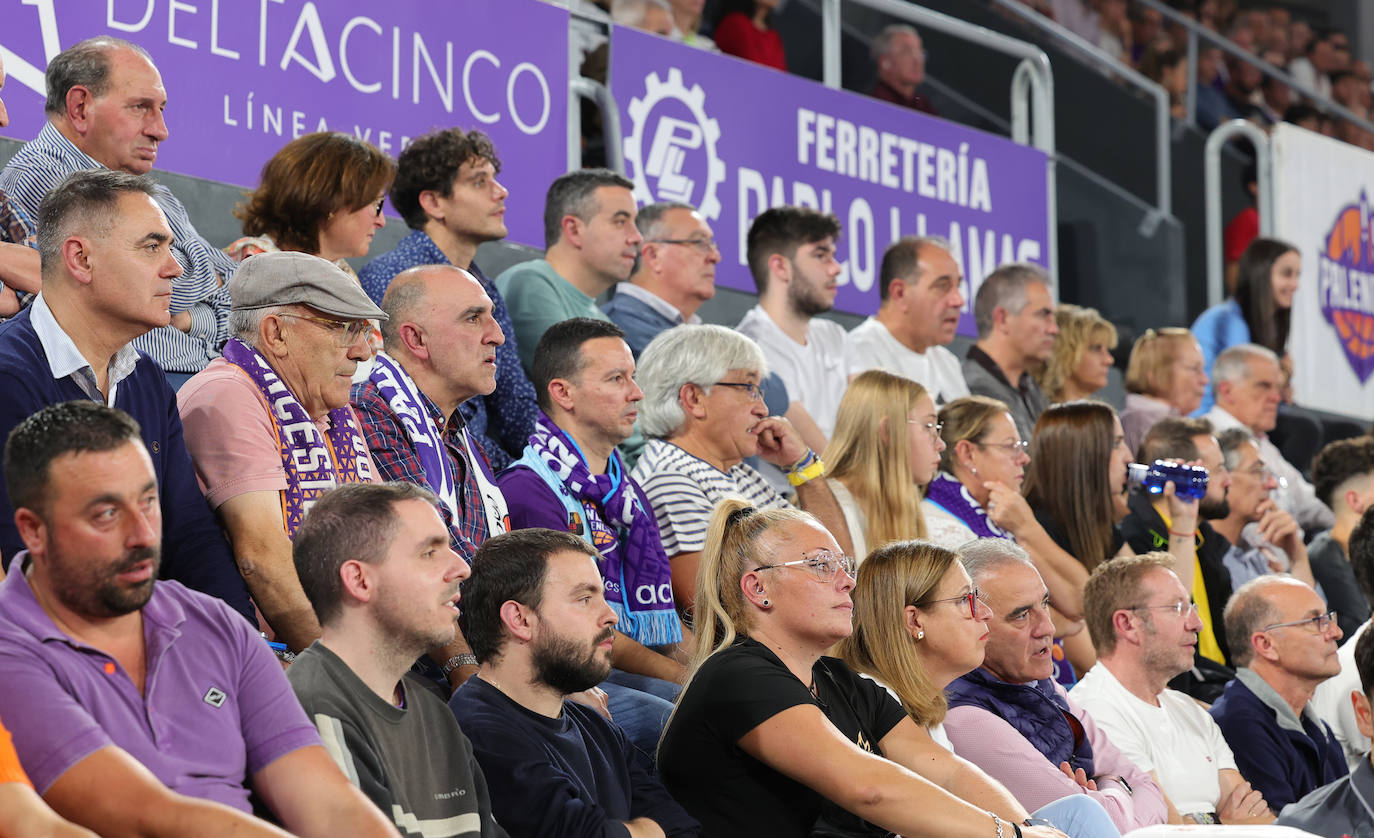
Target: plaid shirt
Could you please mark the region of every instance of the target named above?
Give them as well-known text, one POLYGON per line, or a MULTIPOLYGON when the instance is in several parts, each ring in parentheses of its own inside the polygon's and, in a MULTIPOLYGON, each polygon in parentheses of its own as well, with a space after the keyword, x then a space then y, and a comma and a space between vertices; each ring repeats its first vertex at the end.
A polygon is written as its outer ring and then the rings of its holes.
MULTIPOLYGON (((405 481, 429 487, 423 468, 399 418, 373 382, 369 380, 352 387, 352 403, 375 464, 385 481, 405 481)), ((461 515, 456 519, 445 504, 439 504, 440 513, 449 529, 452 549, 470 562, 477 548, 489 535, 480 490, 469 463, 463 440, 465 426, 460 413, 456 410, 451 419, 446 419, 437 407, 424 393, 420 393, 425 408, 439 430, 455 471, 455 484, 460 487, 459 502, 461 515)), ((487 457, 477 440, 471 440, 474 455, 487 457)))
MULTIPOLYGON (((2 190, 0 190, 0 242, 17 244, 37 248, 36 228, 29 215, 2 190)), ((22 308, 30 303, 35 295, 15 289, 22 308)))

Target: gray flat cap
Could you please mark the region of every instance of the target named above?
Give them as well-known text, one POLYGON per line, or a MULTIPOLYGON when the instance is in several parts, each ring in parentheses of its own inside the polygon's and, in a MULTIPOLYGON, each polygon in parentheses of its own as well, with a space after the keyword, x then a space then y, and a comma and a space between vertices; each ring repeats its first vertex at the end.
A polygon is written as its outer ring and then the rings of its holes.
POLYGON ((269 252, 251 256, 238 268, 229 284, 232 310, 251 310, 283 305, 300 304, 339 318, 387 320, 389 316, 373 303, 356 281, 331 262, 302 252, 269 252))

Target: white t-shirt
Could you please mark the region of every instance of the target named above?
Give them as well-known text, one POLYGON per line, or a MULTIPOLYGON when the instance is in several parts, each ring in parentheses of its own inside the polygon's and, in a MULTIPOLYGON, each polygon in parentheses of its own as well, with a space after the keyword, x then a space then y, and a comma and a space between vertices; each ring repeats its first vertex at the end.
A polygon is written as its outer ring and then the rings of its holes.
POLYGON ((1371 740, 1360 732, 1357 726, 1350 696, 1352 692, 1363 692, 1359 674, 1355 662, 1355 645, 1371 624, 1368 620, 1347 638, 1338 651, 1338 659, 1341 665, 1341 673, 1318 685, 1309 705, 1332 729, 1344 752, 1351 771, 1355 769, 1371 749, 1371 740))
POLYGON ((963 521, 934 502, 927 499, 922 501, 922 511, 927 529, 927 540, 946 549, 954 550, 977 537, 973 530, 966 525, 963 521))
POLYGON ((844 364, 846 377, 875 368, 916 381, 924 386, 938 406, 957 398, 970 395, 958 357, 944 346, 933 346, 923 353, 915 352, 898 341, 882 323, 870 317, 846 335, 844 345, 844 364))
POLYGON ((866 517, 857 500, 839 479, 824 478, 842 512, 848 529, 856 562, 861 562, 867 557, 868 549, 866 538, 867 524, 866 517))
POLYGON ((800 402, 828 439, 833 434, 838 407, 848 383, 844 367, 845 330, 835 322, 813 317, 808 324, 805 344, 799 344, 783 332, 760 306, 756 304, 739 323, 737 330, 755 341, 763 351, 771 370, 783 378, 790 400, 800 402))
POLYGON ((1088 671, 1071 691, 1072 697, 1087 710, 1116 747, 1142 770, 1154 772, 1166 794, 1181 815, 1216 811, 1221 792, 1219 770, 1236 768, 1234 757, 1215 721, 1191 697, 1168 688, 1159 695, 1160 706, 1156 707, 1131 694, 1100 661, 1088 671))

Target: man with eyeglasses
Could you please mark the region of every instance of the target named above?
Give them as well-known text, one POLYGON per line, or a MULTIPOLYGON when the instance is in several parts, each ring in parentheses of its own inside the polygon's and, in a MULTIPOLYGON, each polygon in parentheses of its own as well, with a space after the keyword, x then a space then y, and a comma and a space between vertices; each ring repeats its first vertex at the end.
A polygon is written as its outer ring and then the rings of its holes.
POLYGON ((1234 427, 1221 432, 1218 438, 1231 481, 1228 497, 1229 514, 1213 522, 1213 527, 1232 545, 1222 560, 1230 573, 1233 589, 1259 576, 1277 572, 1287 572, 1321 592, 1315 581, 1302 531, 1292 515, 1279 506, 1273 495, 1280 482, 1262 459, 1257 442, 1247 429, 1234 427))
POLYGON ((1316 497, 1314 488, 1297 464, 1290 463, 1269 436, 1276 426, 1281 400, 1282 375, 1278 356, 1266 347, 1247 343, 1230 347, 1218 355, 1211 371, 1212 388, 1217 402, 1205 415, 1218 432, 1237 427, 1247 428, 1253 436, 1264 464, 1279 482, 1276 501, 1294 517, 1304 530, 1315 532, 1329 529, 1334 523, 1333 511, 1316 497))
POLYGON ((1259 792, 1252 789, 1237 769, 1234 757, 1215 721, 1189 695, 1167 688, 1168 682, 1191 667, 1202 621, 1183 584, 1173 572, 1173 558, 1165 552, 1152 552, 1101 563, 1085 585, 1084 598, 1088 626, 1098 661, 1069 692, 1128 758, 1155 777, 1171 806, 1171 823, 1269 824, 1275 818, 1259 792))
POLYGON ((651 505, 616 449, 633 431, 643 393, 634 381, 635 361, 619 327, 607 321, 575 317, 550 326, 535 348, 533 378, 541 410, 523 456, 501 474, 497 485, 509 506, 511 529, 543 528, 566 531, 582 538, 596 550, 606 596, 619 619, 610 678, 602 687, 610 697, 612 715, 640 748, 652 753, 685 677, 689 648, 673 594, 671 571, 651 505))
POLYGON ((1052 647, 1055 628, 1050 616, 1049 591, 1025 551, 1007 539, 977 539, 956 551, 975 585, 994 614, 988 623, 989 637, 982 666, 952 682, 947 690, 950 708, 943 725, 957 755, 970 760, 1008 788, 1026 809, 1035 810, 1069 795, 1086 794, 1099 801, 1121 833, 1166 822, 1169 807, 1157 782, 1123 753, 1087 711, 1053 679, 1052 647))
POLYGON ((321 493, 341 483, 381 481, 356 415, 349 404, 351 380, 358 363, 371 358, 369 318, 385 322, 389 316, 371 302, 356 281, 328 261, 298 251, 258 254, 244 261, 232 286, 231 338, 220 357, 185 385, 178 400, 188 448, 207 498, 229 536, 242 573, 257 606, 277 636, 294 654, 320 637, 320 625, 302 589, 293 564, 291 540, 310 505, 321 493))
POLYGON ((1174 416, 1159 420, 1148 431, 1139 449, 1139 461, 1148 464, 1158 460, 1191 462, 1209 469, 1208 493, 1197 503, 1195 519, 1190 520, 1187 508, 1176 498, 1152 494, 1140 487, 1132 490, 1128 499, 1129 514, 1121 523, 1122 535, 1136 553, 1160 551, 1186 555, 1190 548, 1194 561, 1186 567, 1176 559, 1171 571, 1179 575, 1198 611, 1199 623, 1194 662, 1169 685, 1207 703, 1215 700, 1232 676, 1221 614, 1233 588, 1230 572, 1223 560, 1232 546, 1211 524, 1229 515, 1230 508, 1228 499, 1231 483, 1224 456, 1208 420, 1174 416))
MULTIPOLYGON (((197 484, 175 404, 177 400, 159 365, 130 342, 168 320, 170 290, 181 269, 171 254, 173 235, 157 202, 155 184, 146 177, 101 169, 76 173, 48 193, 39 211, 44 233, 40 240, 44 287, 31 305, 0 329, 0 438, 44 406, 72 400, 89 400, 126 411, 138 421, 158 479, 164 530, 163 576, 224 601, 252 621, 252 605, 229 548, 197 484)), ((23 546, 6 491, 0 486, 0 566, 4 567, 23 546)))
MULTIPOLYGON (((144 176, 154 168, 160 146, 170 134, 163 113, 168 101, 159 72, 143 47, 118 38, 100 35, 70 46, 49 60, 45 75, 47 124, 0 169, 0 187, 26 215, 37 219, 42 198, 65 178, 78 171, 104 169, 144 176)), ((175 387, 206 366, 227 337, 228 295, 225 288, 236 268, 226 253, 208 243, 196 230, 183 203, 166 187, 157 183, 154 194, 172 234, 170 249, 181 268, 172 285, 169 321, 132 339, 134 349, 146 353, 167 372, 175 387)))
POLYGON ((1210 711, 1235 755, 1237 767, 1276 812, 1320 786, 1341 778, 1349 772, 1345 757, 1329 726, 1319 718, 1309 703, 1317 685, 1341 672, 1336 647, 1342 635, 1333 615, 1311 587, 1285 574, 1257 577, 1236 590, 1226 608, 1225 621, 1237 675, 1210 711))
POLYGON ((1049 403, 1030 371, 1049 359, 1058 329, 1048 273, 1041 267, 1028 263, 1011 263, 1000 266, 984 279, 975 297, 974 310, 979 339, 969 350, 961 368, 971 393, 998 399, 1006 404, 1023 439, 1031 439, 1036 421, 1049 403))

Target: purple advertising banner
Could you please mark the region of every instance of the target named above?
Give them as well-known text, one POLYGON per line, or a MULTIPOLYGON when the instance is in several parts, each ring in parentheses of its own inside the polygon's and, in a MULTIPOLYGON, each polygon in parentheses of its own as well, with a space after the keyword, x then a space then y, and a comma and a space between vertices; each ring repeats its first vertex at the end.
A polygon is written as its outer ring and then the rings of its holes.
POLYGON ((708 218, 723 254, 718 283, 752 293, 755 289, 746 267, 745 242, 750 222, 765 209, 784 204, 804 205, 836 214, 844 229, 837 253, 844 267, 835 308, 865 315, 877 311, 879 267, 885 247, 903 235, 939 235, 949 239, 966 278, 966 309, 960 332, 972 332, 971 291, 998 264, 1019 259, 1044 265, 1048 257, 1047 159, 1044 153, 1006 139, 749 63, 617 26, 612 37, 611 87, 622 114, 626 166, 641 204, 667 200, 691 202, 708 218))
POLYGON ((113 35, 138 43, 152 55, 167 91, 169 140, 159 149, 157 168, 249 187, 255 186, 262 165, 288 140, 321 129, 353 133, 395 156, 410 139, 435 128, 478 129, 490 135, 504 166, 500 178, 511 191, 506 219, 512 240, 542 245, 542 200, 549 183, 567 169, 568 11, 533 0, 392 0, 380 3, 351 0, 0 0, 0 42, 10 80, 4 91, 12 122, 4 135, 26 141, 43 127, 43 73, 50 59, 63 48, 94 35, 113 35))

